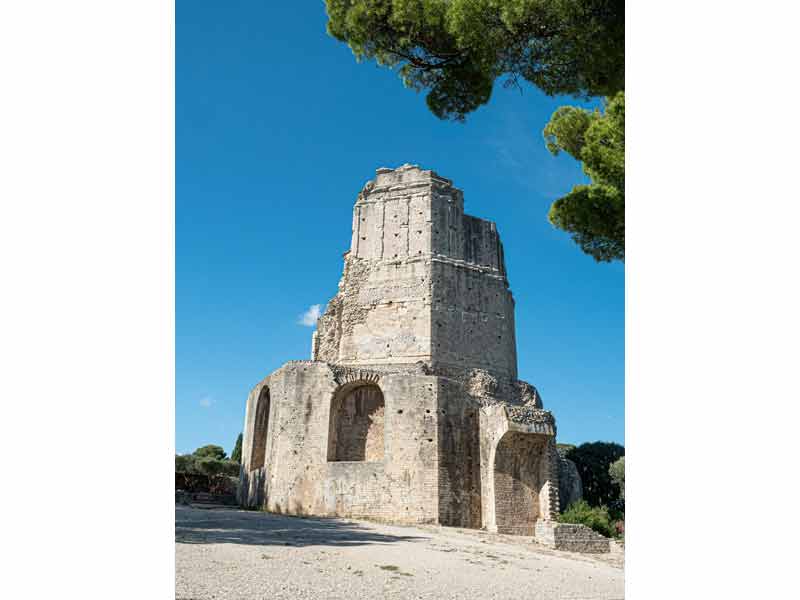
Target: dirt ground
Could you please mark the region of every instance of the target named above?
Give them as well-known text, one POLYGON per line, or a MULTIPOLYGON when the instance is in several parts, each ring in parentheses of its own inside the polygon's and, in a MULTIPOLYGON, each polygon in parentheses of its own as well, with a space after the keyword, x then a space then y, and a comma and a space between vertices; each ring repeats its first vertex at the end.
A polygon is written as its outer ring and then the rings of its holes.
POLYGON ((476 600, 507 599, 610 600, 624 597, 624 574, 621 554, 585 555, 550 550, 532 542, 531 538, 497 535, 479 531, 432 526, 407 527, 341 519, 301 518, 230 509, 189 508, 176 506, 176 600, 279 599, 463 599, 476 600))

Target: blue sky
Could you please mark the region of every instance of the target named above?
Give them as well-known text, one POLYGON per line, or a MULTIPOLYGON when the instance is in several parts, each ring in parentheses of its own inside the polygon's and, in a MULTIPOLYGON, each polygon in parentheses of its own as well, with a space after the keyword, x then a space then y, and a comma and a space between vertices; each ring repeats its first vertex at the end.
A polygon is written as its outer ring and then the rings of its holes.
POLYGON ((566 234, 551 227, 546 218, 550 203, 584 178, 579 164, 567 156, 551 157, 544 145, 540 131, 559 104, 582 104, 571 98, 548 98, 527 84, 521 92, 496 86, 491 102, 468 117, 466 124, 440 121, 428 112, 422 95, 404 88, 394 73, 370 63, 357 64, 347 46, 327 36, 323 2, 274 3, 233 1, 178 0, 176 4, 176 451, 183 454, 209 442, 221 445, 230 453, 243 421, 246 396, 257 382, 289 359, 308 359, 312 328, 299 324, 300 316, 314 304, 324 304, 335 294, 350 236, 352 206, 359 190, 379 167, 410 163, 439 172, 465 191, 465 212, 497 222, 503 242, 511 288, 515 298, 520 378, 535 384, 558 423, 558 441, 574 443, 598 440, 624 442, 624 269, 622 264, 599 264, 581 252, 566 234))

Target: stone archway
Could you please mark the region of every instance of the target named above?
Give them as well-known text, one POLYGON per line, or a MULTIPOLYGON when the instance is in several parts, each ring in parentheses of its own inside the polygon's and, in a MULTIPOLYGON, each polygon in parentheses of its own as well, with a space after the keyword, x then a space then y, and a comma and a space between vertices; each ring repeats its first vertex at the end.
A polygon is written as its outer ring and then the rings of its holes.
POLYGON ((536 521, 540 518, 540 496, 545 481, 542 471, 542 467, 546 454, 546 439, 540 436, 512 431, 507 431, 499 441, 495 452, 494 467, 495 524, 499 533, 533 536, 536 521))
POLYGON ((384 458, 385 403, 382 391, 374 382, 353 382, 344 386, 334 394, 331 404, 328 446, 328 461, 379 462, 384 458))
POLYGON ((260 393, 256 405, 256 411, 253 429, 252 447, 249 465, 249 469, 253 471, 264 467, 266 457, 267 437, 269 428, 270 400, 269 388, 265 384, 260 393))

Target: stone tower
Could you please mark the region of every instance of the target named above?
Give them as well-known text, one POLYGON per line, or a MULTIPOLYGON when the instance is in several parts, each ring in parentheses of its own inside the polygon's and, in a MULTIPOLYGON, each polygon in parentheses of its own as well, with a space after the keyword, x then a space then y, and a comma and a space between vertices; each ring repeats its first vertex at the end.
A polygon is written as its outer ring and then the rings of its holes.
POLYGON ((240 501, 245 506, 262 506, 276 512, 369 518, 402 523, 435 523, 530 535, 544 524, 550 524, 558 511, 558 456, 555 450, 555 422, 532 385, 518 380, 513 299, 508 282, 502 245, 495 223, 465 214, 463 194, 451 181, 415 166, 405 165, 397 169, 380 169, 359 193, 353 209, 352 239, 337 292, 320 318, 312 339, 312 361, 290 361, 259 383, 248 396, 244 433, 240 501))

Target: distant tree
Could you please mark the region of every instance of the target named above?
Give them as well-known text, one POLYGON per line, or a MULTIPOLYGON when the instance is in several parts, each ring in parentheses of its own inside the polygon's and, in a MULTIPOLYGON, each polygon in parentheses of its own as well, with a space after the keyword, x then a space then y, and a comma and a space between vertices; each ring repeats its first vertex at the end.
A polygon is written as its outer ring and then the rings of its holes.
POLYGON ((231 460, 237 463, 241 463, 242 445, 243 438, 243 434, 241 432, 236 439, 235 446, 231 454, 231 460))
POLYGON ((326 0, 328 19, 327 30, 332 37, 348 44, 358 60, 373 59, 380 65, 397 70, 405 86, 418 91, 427 90, 426 103, 437 117, 461 120, 470 112, 489 101, 495 81, 505 76, 505 85, 517 85, 519 80, 527 80, 549 95, 608 96, 624 88, 624 0, 364 0, 326 0))
POLYGON ((581 478, 583 489, 583 498, 592 506, 596 507, 613 505, 619 498, 619 491, 612 480, 609 471, 610 465, 624 455, 625 451, 623 446, 615 443, 599 442, 585 443, 567 452, 566 458, 574 462, 581 478))
POLYGON ((618 486, 620 498, 624 500, 625 494, 625 457, 623 456, 609 466, 609 473, 613 483, 618 486))
POLYGON ((205 475, 211 477, 222 475, 233 477, 238 477, 240 470, 240 464, 230 460, 217 458, 214 456, 198 456, 194 454, 188 455, 176 455, 175 460, 175 472, 190 475, 205 475))
POLYGON ((620 92, 609 101, 603 114, 598 110, 591 112, 575 106, 564 106, 556 110, 543 132, 547 147, 554 156, 564 151, 583 164, 583 170, 591 179, 590 185, 576 185, 570 193, 555 201, 551 207, 548 217, 553 225, 569 233, 582 250, 598 261, 625 260, 625 108, 624 93, 620 92))
POLYGON ((193 454, 196 457, 202 458, 203 457, 209 457, 214 458, 218 460, 225 460, 227 456, 223 448, 217 445, 210 444, 197 449, 196 449, 193 454))

